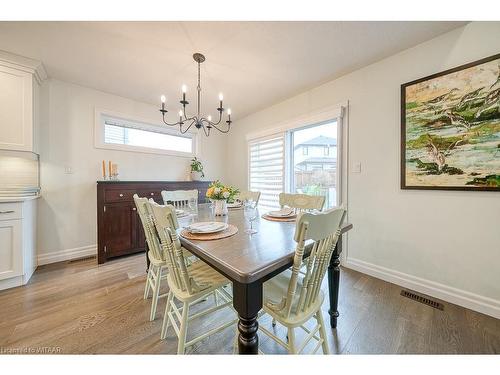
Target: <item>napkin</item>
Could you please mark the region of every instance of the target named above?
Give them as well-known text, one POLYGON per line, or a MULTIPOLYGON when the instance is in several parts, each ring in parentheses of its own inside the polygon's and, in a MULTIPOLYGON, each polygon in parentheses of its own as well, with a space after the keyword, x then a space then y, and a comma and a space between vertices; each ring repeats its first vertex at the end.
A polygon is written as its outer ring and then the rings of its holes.
POLYGON ((215 231, 224 227, 224 223, 216 222, 211 222, 209 223, 205 223, 201 224, 199 223, 190 225, 186 227, 187 230, 192 233, 203 233, 215 231))
POLYGON ((278 217, 283 217, 292 216, 294 213, 294 209, 292 208, 283 208, 283 209, 276 211, 270 211, 268 214, 268 215, 278 217))

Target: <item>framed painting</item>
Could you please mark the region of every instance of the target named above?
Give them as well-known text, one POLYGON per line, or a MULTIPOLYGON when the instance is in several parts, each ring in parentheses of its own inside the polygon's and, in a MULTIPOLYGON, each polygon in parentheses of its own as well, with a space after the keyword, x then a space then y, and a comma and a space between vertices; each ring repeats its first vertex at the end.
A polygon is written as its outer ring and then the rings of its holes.
POLYGON ((500 191, 500 53, 493 56, 461 66, 401 85, 401 189, 409 189, 461 190, 500 191))

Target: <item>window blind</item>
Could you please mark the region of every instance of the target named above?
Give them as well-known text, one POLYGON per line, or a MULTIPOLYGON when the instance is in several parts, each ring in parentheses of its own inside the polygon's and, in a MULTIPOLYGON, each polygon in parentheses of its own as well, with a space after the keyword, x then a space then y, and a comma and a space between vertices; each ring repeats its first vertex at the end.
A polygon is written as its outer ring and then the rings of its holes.
POLYGON ((251 191, 261 191, 259 205, 266 209, 279 208, 279 193, 284 192, 284 174, 285 170, 284 147, 284 135, 280 134, 261 139, 253 140, 249 143, 249 187, 251 191))

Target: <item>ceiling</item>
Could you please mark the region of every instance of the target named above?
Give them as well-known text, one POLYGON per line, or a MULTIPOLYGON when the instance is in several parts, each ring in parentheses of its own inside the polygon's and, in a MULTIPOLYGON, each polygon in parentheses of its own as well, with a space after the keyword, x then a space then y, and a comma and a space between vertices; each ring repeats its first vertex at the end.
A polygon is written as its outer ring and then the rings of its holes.
POLYGON ((315 86, 372 63, 465 24, 465 22, 0 22, 0 49, 42 61, 49 77, 78 84, 148 103, 159 104, 159 96, 164 93, 167 97, 167 108, 176 113, 179 108, 180 90, 182 84, 188 84, 188 100, 194 103, 197 67, 192 58, 193 52, 202 52, 207 59, 202 65, 203 108, 207 113, 216 114, 218 92, 224 92, 226 108, 230 106, 236 119, 315 86))

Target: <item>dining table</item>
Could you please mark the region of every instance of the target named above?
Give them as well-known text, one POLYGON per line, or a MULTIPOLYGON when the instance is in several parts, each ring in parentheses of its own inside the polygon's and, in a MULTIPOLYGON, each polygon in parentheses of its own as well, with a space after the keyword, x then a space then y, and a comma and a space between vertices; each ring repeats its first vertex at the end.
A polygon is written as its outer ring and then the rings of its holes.
MULTIPOLYGON (((188 239, 180 235, 181 244, 194 255, 222 274, 232 282, 233 290, 233 307, 237 311, 239 320, 238 325, 238 353, 243 354, 258 354, 258 315, 263 305, 263 283, 292 266, 296 245, 294 238, 296 222, 271 221, 260 216, 267 211, 260 209, 253 223, 253 227, 257 232, 253 234, 249 234, 244 231, 250 226, 245 217, 243 208, 229 209, 227 216, 215 216, 212 207, 208 204, 199 204, 196 209, 184 218, 179 218, 179 233, 185 227, 195 222, 216 221, 235 225, 238 229, 237 233, 229 237, 215 240, 200 240, 188 239)), ((328 269, 329 308, 330 324, 332 328, 336 328, 339 315, 338 308, 339 285, 340 279, 340 255, 342 251, 342 239, 341 235, 333 252, 328 269)), ((352 224, 343 222, 340 227, 343 234, 353 228, 352 224)), ((312 241, 306 242, 305 257, 312 246, 312 241)))

